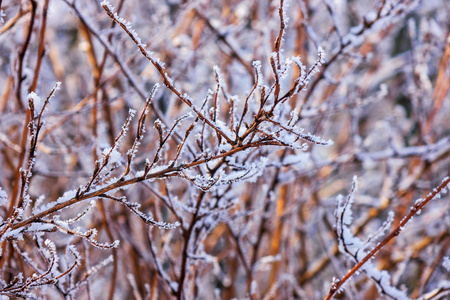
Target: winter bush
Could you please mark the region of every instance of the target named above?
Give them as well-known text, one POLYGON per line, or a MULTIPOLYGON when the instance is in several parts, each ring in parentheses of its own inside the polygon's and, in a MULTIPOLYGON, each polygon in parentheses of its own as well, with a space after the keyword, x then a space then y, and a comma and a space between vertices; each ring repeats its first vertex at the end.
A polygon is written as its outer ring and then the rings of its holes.
POLYGON ((248 0, 138 1, 0 0, 0 293, 6 299, 300 299, 442 299, 449 296, 450 208, 448 193, 450 161, 450 33, 450 4, 445 1, 382 0, 376 1, 262 1, 248 0))

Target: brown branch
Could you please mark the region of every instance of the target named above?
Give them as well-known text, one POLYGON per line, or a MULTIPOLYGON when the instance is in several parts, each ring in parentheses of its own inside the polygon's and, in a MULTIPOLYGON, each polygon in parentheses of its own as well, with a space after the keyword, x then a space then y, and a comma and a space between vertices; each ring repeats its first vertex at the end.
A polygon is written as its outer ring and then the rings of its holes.
POLYGON ((408 214, 403 218, 401 220, 395 229, 385 238, 371 251, 349 271, 343 278, 332 285, 328 294, 323 300, 328 300, 332 298, 335 293, 342 287, 344 283, 350 279, 362 266, 374 256, 389 242, 393 239, 400 234, 406 224, 429 202, 437 195, 441 193, 446 187, 450 182, 450 177, 446 177, 437 188, 434 189, 426 198, 422 200, 417 202, 412 208, 408 214))

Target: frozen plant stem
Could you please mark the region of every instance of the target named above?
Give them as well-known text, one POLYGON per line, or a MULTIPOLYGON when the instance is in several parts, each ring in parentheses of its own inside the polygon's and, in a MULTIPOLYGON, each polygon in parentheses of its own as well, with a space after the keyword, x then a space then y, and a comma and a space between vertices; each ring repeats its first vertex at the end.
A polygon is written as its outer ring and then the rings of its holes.
POLYGON ((448 12, 439 7, 440 0, 430 0, 426 8, 418 0, 344 1, 249 0, 237 1, 220 0, 211 5, 201 1, 111 1, 115 9, 106 1, 61 1, 38 0, 0 1, 0 49, 0 60, 5 62, 0 74, 0 296, 25 299, 60 298, 113 299, 131 294, 137 299, 313 299, 343 292, 347 298, 435 299, 450 291, 447 272, 441 266, 450 242, 446 222, 449 212, 448 197, 431 201, 409 202, 448 174, 450 139, 447 122, 449 89, 447 69, 449 58, 448 12), (360 175, 367 191, 358 205, 358 221, 352 223, 352 203, 356 202, 356 177, 348 197, 338 196, 333 228, 330 202, 348 179, 346 170, 360 175), (40 117, 44 100, 33 93, 47 92, 56 81, 64 82, 64 89, 40 117), (407 273, 416 256, 425 267, 423 274, 407 273), (382 256, 390 264, 381 271, 377 259, 382 256), (383 240, 400 223, 405 225, 394 230, 395 241, 383 240), (355 264, 357 271, 339 281, 355 264), (73 12, 70 18, 60 16, 68 10, 73 12), (357 236, 370 230, 366 240, 357 236), (370 258, 365 258, 374 247, 378 247, 370 258), (440 253, 432 257, 425 254, 432 251, 440 253))
POLYGON ((221 129, 216 126, 207 118, 199 111, 194 107, 192 101, 186 97, 178 90, 173 85, 172 80, 169 76, 164 70, 163 64, 159 62, 159 60, 153 57, 145 48, 136 32, 132 29, 131 24, 122 18, 112 11, 112 8, 108 1, 103 1, 101 4, 111 19, 116 22, 119 26, 123 28, 124 30, 138 47, 141 52, 154 66, 158 71, 163 79, 164 85, 168 88, 181 100, 190 107, 191 107, 201 120, 205 122, 211 127, 222 137, 229 143, 232 144, 233 142, 221 129))
POLYGON ((445 191, 446 187, 450 184, 450 177, 446 177, 437 188, 436 188, 424 199, 420 201, 417 201, 411 209, 407 216, 402 219, 397 227, 388 235, 371 251, 360 261, 341 279, 337 281, 332 285, 328 294, 323 300, 330 300, 336 292, 368 261, 374 256, 389 242, 393 239, 400 234, 404 227, 411 219, 414 216, 429 202, 439 194, 445 191))

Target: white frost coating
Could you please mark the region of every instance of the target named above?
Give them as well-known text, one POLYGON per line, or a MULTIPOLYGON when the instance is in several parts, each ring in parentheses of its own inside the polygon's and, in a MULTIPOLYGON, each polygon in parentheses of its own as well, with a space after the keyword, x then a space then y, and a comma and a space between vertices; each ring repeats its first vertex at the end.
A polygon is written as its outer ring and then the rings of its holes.
POLYGON ((318 49, 318 61, 320 64, 321 65, 325 63, 325 60, 326 54, 323 48, 319 46, 318 49))
POLYGON ((123 204, 134 213, 147 223, 152 226, 156 226, 161 229, 173 229, 181 225, 178 221, 172 224, 164 222, 159 222, 155 221, 152 215, 150 214, 147 215, 140 211, 141 204, 133 202, 127 202, 126 198, 122 198, 118 201, 123 204))
POLYGON ((3 16, 4 18, 6 15, 3 10, 0 10, 0 24, 1 26, 4 22, 3 16))
POLYGON ((141 171, 136 172, 135 177, 140 177, 144 176, 145 172, 146 171, 141 170, 141 171))
POLYGON ((229 139, 234 140, 236 137, 235 132, 231 131, 229 127, 222 121, 218 120, 215 122, 211 122, 214 126, 221 130, 229 139))
MULTIPOLYGON (((449 185, 445 186, 437 193, 433 196, 431 200, 434 200, 439 199, 443 196, 441 195, 444 194, 448 192, 448 186, 449 185)), ((432 196, 432 194, 436 192, 437 190, 435 187, 427 196, 426 198, 428 198, 432 196)), ((442 184, 450 178, 447 176, 441 181, 441 185, 442 184)), ((418 202, 419 200, 424 201, 422 200, 424 199, 420 199, 418 200, 416 200, 416 205, 418 202)))
POLYGON ((74 189, 65 192, 61 198, 60 196, 57 200, 57 203, 62 203, 75 197, 76 195, 76 191, 78 191, 74 189))
POLYGON ((8 200, 8 196, 5 190, 4 191, 0 185, 0 206, 4 206, 7 202, 8 200))
POLYGON ((74 245, 72 245, 70 244, 65 247, 74 255, 75 259, 75 264, 79 266, 81 265, 81 256, 78 251, 74 245))
POLYGON ((356 34, 360 34, 363 30, 364 29, 364 25, 363 24, 359 24, 357 25, 352 27, 349 32, 350 32, 350 34, 354 35, 356 34))
POLYGON ((442 264, 446 270, 450 272, 450 257, 448 256, 447 256, 443 258, 443 262, 442 264))
POLYGON ((386 270, 379 271, 376 266, 371 263, 367 263, 365 271, 367 275, 375 280, 377 288, 379 291, 389 295, 395 299, 400 300, 404 300, 409 299, 404 291, 402 291, 392 286, 390 282, 391 278, 389 274, 386 270))
POLYGON ((220 179, 217 183, 217 185, 225 184, 229 184, 230 182, 241 181, 245 181, 256 182, 256 179, 263 174, 263 170, 264 170, 269 161, 267 157, 261 157, 260 160, 250 165, 244 165, 242 170, 238 170, 231 173, 220 178, 220 179))
POLYGON ((36 94, 35 92, 32 92, 28 94, 27 99, 29 101, 33 101, 34 106, 37 111, 40 111, 42 109, 44 102, 41 97, 36 94))
POLYGON ((227 152, 231 150, 232 148, 233 147, 229 144, 227 143, 221 143, 218 150, 220 151, 218 152, 227 152))
POLYGON ((27 232, 31 233, 32 232, 41 232, 48 231, 52 230, 55 226, 53 224, 37 223, 33 223, 27 228, 27 232))
POLYGON ((291 116, 290 121, 289 123, 292 124, 296 124, 299 119, 299 116, 296 111, 291 111, 290 116, 291 116))
POLYGON ((352 222, 352 205, 354 201, 354 192, 355 194, 358 190, 358 181, 357 176, 353 176, 353 181, 352 190, 348 197, 346 205, 346 208, 345 205, 342 209, 344 210, 343 219, 343 223, 347 225, 350 225, 352 222))
POLYGON ((261 61, 257 60, 255 61, 253 61, 252 64, 254 68, 258 71, 259 70, 261 70, 261 61))
POLYGON ((300 140, 311 142, 319 145, 326 146, 330 146, 334 144, 334 143, 331 139, 325 140, 321 138, 310 133, 303 133, 304 129, 296 126, 282 125, 283 130, 279 130, 279 127, 274 130, 271 128, 264 128, 264 126, 260 126, 260 130, 267 134, 267 135, 271 136, 278 141, 287 145, 293 148, 306 151, 306 150, 303 144, 300 147, 298 144, 300 140), (273 133, 276 129, 279 133, 273 133))
POLYGON ((163 70, 165 67, 165 63, 161 61, 157 56, 155 59, 155 63, 161 67, 163 70))
POLYGON ((300 56, 293 56, 295 57, 291 57, 291 59, 297 66, 300 69, 299 84, 298 86, 299 90, 296 91, 297 94, 303 87, 304 89, 307 83, 306 80, 307 73, 306 69, 307 69, 305 65, 302 63, 301 58, 300 56))
MULTIPOLYGON (((352 219, 351 206, 354 200, 354 194, 357 189, 358 181, 356 176, 354 175, 352 189, 345 201, 343 200, 343 196, 339 195, 337 201, 337 206, 335 214, 336 220, 336 231, 338 235, 339 251, 349 257, 355 262, 359 262, 369 253, 364 249, 367 247, 367 243, 363 243, 359 238, 354 236, 349 226, 351 225, 352 219)), ((364 264, 360 270, 364 271, 368 277, 373 279, 380 293, 389 295, 395 299, 401 299, 399 300, 409 299, 404 291, 402 291, 390 285, 390 276, 388 272, 384 270, 380 271, 370 260, 364 264)), ((393 213, 390 212, 388 219, 383 225, 381 232, 384 232, 393 219, 393 213)), ((342 286, 340 290, 344 290, 342 286)))
POLYGON ((312 77, 313 76, 320 71, 319 67, 323 64, 325 63, 325 56, 326 56, 325 52, 322 47, 319 47, 318 50, 318 58, 313 66, 310 68, 308 73, 305 79, 305 81, 307 84, 312 77))
POLYGON ((360 45, 364 42, 364 34, 361 34, 365 32, 363 24, 359 24, 359 25, 352 27, 348 33, 342 38, 342 42, 345 44, 349 43, 348 44, 354 47, 356 47, 360 45))
MULTIPOLYGON (((50 251, 49 256, 48 258, 53 262, 51 265, 50 273, 54 276, 58 273, 57 272, 59 258, 57 254, 56 245, 50 240, 48 239, 44 242, 47 247, 48 247, 50 251)), ((43 251, 44 254, 47 251, 43 251)))
POLYGON ((61 86, 62 82, 58 81, 58 83, 57 81, 54 88, 56 92, 58 90, 62 87, 61 86))
POLYGON ((269 270, 272 268, 271 264, 276 262, 281 261, 282 257, 280 254, 276 254, 278 255, 272 255, 261 257, 256 263, 254 269, 260 271, 265 270, 269 270))
POLYGON ((49 209, 53 207, 57 204, 63 203, 75 197, 76 195, 77 190, 75 188, 74 190, 70 190, 65 192, 62 196, 57 199, 57 201, 49 203, 37 209, 36 208, 35 214, 37 214, 49 209))
POLYGON ((263 83, 263 76, 261 71, 262 65, 261 66, 261 61, 257 60, 255 61, 253 61, 252 64, 256 71, 257 81, 258 79, 257 86, 259 89, 262 85, 263 83))
POLYGON ((133 117, 136 115, 136 110, 132 109, 129 109, 129 114, 132 118, 133 117))
POLYGON ((168 82, 170 86, 174 86, 174 82, 172 78, 170 77, 168 73, 165 73, 165 74, 167 81, 168 82))
POLYGON ((424 201, 422 200, 424 199, 420 198, 415 201, 415 205, 419 205, 424 201))
POLYGON ((103 2, 102 0, 101 4, 100 2, 101 6, 106 6, 110 11, 114 11, 115 9, 115 7, 111 5, 109 1, 104 0, 103 2))
POLYGON ((87 273, 92 275, 93 274, 97 272, 106 266, 114 261, 112 255, 111 255, 108 257, 100 263, 96 265, 89 269, 89 271, 87 273))
POLYGON ((122 156, 120 152, 115 149, 115 148, 111 150, 111 148, 107 148, 103 150, 103 155, 105 156, 109 154, 110 158, 109 159, 109 163, 114 164, 120 164, 122 156))

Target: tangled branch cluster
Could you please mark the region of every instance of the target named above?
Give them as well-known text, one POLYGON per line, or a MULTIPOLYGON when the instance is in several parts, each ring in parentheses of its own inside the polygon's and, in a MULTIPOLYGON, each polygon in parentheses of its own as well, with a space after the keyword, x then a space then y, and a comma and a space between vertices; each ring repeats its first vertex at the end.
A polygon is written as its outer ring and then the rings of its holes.
POLYGON ((449 294, 450 218, 447 192, 450 161, 449 24, 450 7, 440 8, 440 1, 299 1, 148 1, 86 3, 83 7, 71 0, 32 0, 6 4, 0 0, 0 117, 0 294, 31 299, 51 298, 166 299, 330 299, 340 293, 356 299, 439 299, 449 294), (338 194, 345 193, 352 178, 354 182, 346 198, 338 194))

